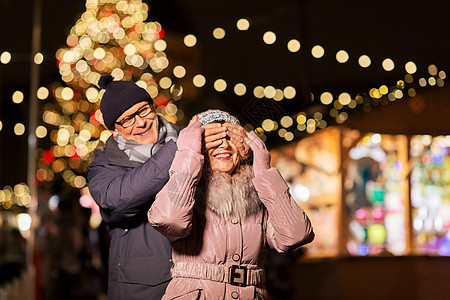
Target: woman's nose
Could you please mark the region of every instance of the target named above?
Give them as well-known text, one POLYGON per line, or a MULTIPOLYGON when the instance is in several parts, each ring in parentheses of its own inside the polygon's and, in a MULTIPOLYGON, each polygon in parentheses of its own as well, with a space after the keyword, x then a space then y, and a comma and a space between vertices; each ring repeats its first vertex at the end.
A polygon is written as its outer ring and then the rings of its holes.
POLYGON ((222 145, 221 143, 220 147, 225 148, 226 148, 230 147, 230 143, 229 139, 225 138, 222 139, 222 145))

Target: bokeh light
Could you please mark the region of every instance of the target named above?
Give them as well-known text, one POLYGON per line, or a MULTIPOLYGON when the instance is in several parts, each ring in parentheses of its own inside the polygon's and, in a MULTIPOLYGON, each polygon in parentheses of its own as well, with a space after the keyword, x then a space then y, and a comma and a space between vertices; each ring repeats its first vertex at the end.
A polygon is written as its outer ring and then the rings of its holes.
POLYGON ((371 61, 370 57, 366 55, 363 55, 359 57, 358 62, 361 67, 366 68, 370 66, 371 65, 371 61))
POLYGON ((299 51, 301 47, 301 44, 298 40, 294 39, 293 39, 288 42, 287 47, 289 51, 295 53, 293 52, 297 52, 299 51))
POLYGON ((184 40, 184 44, 188 47, 192 47, 196 45, 197 41, 197 40, 196 36, 192 34, 189 34, 185 36, 183 42, 184 40))
POLYGON ((3 64, 8 64, 11 60, 12 57, 10 53, 6 51, 4 51, 0 56, 0 62, 3 64))
POLYGON ((270 45, 275 43, 276 39, 276 35, 275 33, 271 31, 266 31, 263 36, 263 40, 266 44, 270 45))
POLYGON ((12 96, 12 99, 13 103, 18 104, 22 103, 24 99, 24 94, 20 91, 15 91, 12 96))
POLYGON ((336 60, 340 63, 344 63, 348 61, 349 57, 348 53, 344 50, 341 50, 336 53, 336 60))
POLYGON ((312 48, 311 53, 313 57, 318 59, 324 56, 325 52, 324 48, 322 46, 318 45, 317 45, 312 48))
POLYGON ((237 30, 243 31, 248 30, 250 26, 250 22, 246 19, 242 18, 237 21, 236 26, 239 29, 237 30))

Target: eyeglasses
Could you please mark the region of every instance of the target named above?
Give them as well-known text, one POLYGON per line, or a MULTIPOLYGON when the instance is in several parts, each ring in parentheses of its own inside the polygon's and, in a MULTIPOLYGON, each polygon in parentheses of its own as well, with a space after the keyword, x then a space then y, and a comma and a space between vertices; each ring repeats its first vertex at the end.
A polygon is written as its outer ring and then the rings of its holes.
POLYGON ((116 122, 116 124, 118 124, 122 126, 124 128, 130 127, 130 126, 134 125, 134 124, 136 120, 136 116, 138 116, 141 118, 143 118, 147 116, 151 113, 153 112, 153 110, 150 104, 147 104, 142 107, 136 112, 126 117, 120 121, 116 122))

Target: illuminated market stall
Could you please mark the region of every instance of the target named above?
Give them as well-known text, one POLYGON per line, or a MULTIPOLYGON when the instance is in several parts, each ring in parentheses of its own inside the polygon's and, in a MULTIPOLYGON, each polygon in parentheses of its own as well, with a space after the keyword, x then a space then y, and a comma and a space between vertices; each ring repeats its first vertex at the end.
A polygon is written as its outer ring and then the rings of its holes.
POLYGON ((306 247, 306 254, 301 257, 290 275, 295 285, 292 292, 294 299, 365 299, 370 295, 371 299, 429 299, 430 294, 438 298, 449 294, 450 246, 450 128, 448 120, 450 113, 450 87, 423 90, 412 97, 377 107, 358 116, 350 116, 342 125, 325 127, 300 140, 271 150, 274 165, 278 167, 290 185, 291 191, 299 205, 307 212, 313 224, 316 236, 312 244, 306 247))
POLYGON ((273 150, 274 163, 290 183, 295 198, 311 217, 316 233, 316 240, 308 247, 307 258, 344 256, 407 255, 450 255, 450 147, 449 124, 450 108, 448 104, 449 87, 439 89, 429 89, 408 99, 378 107, 372 111, 355 118, 350 117, 343 125, 324 128, 297 142, 273 150))

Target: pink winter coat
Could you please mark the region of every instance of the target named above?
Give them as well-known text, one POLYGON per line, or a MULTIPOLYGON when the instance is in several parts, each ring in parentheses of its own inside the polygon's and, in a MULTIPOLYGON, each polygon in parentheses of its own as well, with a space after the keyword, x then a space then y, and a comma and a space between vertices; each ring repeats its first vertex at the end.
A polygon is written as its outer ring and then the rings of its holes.
POLYGON ((312 241, 314 237, 312 226, 307 216, 290 196, 288 186, 276 168, 270 168, 251 180, 262 204, 258 211, 243 218, 222 216, 206 204, 195 198, 197 186, 200 178, 204 160, 204 156, 189 150, 177 151, 171 167, 170 180, 158 194, 148 213, 148 217, 150 224, 168 238, 173 248, 173 265, 171 272, 173 279, 169 284, 164 299, 268 299, 267 291, 265 287, 264 250, 266 244, 280 252, 294 249, 312 241))

